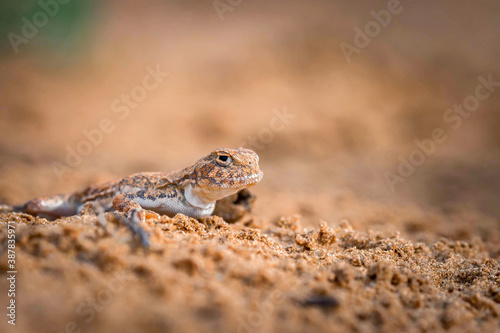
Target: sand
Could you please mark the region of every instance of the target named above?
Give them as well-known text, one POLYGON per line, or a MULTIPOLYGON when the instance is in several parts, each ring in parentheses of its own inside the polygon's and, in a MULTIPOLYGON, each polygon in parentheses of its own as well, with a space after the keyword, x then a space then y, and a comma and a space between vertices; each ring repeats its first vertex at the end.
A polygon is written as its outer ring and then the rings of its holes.
MULTIPOLYGON (((119 225, 110 215, 105 218, 87 214, 50 221, 25 214, 11 213, 0 215, 2 225, 0 240, 5 245, 7 237, 6 221, 16 221, 16 242, 18 319, 15 332, 108 332, 112 331, 135 332, 196 332, 203 331, 226 332, 375 332, 382 331, 433 332, 494 331, 500 329, 500 266, 498 260, 491 257, 484 242, 478 239, 472 242, 456 241, 444 238, 429 244, 408 240, 395 232, 391 234, 354 229, 346 220, 338 224, 321 221, 313 228, 304 228, 298 215, 283 217, 272 223, 259 223, 259 217, 246 213, 238 222, 229 224, 217 216, 198 221, 180 214, 171 219, 165 216, 159 222, 147 221, 142 226, 152 234, 152 247, 146 252, 125 226, 119 225)), ((6 272, 7 255, 5 251, 0 258, 0 268, 6 272)), ((7 285, 2 278, 2 297, 7 285)))

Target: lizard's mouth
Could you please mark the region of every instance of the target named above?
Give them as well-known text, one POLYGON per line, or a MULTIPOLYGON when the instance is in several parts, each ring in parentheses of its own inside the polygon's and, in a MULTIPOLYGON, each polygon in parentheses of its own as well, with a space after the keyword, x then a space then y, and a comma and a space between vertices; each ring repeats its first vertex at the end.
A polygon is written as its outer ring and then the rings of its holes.
POLYGON ((263 176, 263 172, 259 171, 250 175, 242 177, 223 178, 219 178, 203 179, 203 182, 198 183, 199 191, 202 191, 197 194, 203 196, 206 202, 210 202, 221 199, 227 196, 235 193, 242 189, 247 188, 256 184, 262 180, 263 176))
POLYGON ((263 172, 259 171, 248 176, 240 177, 225 178, 223 177, 219 178, 203 179, 203 185, 200 186, 205 186, 210 188, 223 189, 227 189, 236 190, 252 186, 258 183, 262 180, 263 176, 263 172))
POLYGON ((258 172, 248 176, 242 177, 236 177, 230 178, 228 182, 230 187, 245 187, 249 186, 254 185, 261 181, 263 177, 263 173, 264 172, 260 171, 258 172))
POLYGON ((246 185, 255 184, 261 181, 263 177, 263 172, 261 171, 257 172, 259 173, 255 173, 249 176, 243 177, 237 177, 235 180, 246 185))

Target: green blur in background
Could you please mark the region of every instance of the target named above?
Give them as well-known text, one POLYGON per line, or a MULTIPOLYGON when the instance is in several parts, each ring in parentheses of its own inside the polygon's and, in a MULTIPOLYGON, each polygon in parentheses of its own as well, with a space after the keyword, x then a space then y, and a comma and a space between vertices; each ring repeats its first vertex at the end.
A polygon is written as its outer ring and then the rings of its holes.
POLYGON ((2 0, 0 4, 0 47, 2 56, 12 56, 42 52, 48 52, 52 57, 69 62, 82 54, 82 50, 96 20, 96 14, 97 2, 93 0, 51 0, 33 0, 11 1, 2 0))

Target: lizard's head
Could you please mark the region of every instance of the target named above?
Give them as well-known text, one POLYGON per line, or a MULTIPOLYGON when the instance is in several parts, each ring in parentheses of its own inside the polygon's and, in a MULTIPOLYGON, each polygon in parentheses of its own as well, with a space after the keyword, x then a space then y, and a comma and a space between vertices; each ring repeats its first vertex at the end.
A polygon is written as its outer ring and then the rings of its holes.
POLYGON ((210 154, 198 161, 195 166, 195 171, 196 177, 192 184, 193 190, 203 201, 210 202, 218 200, 235 193, 242 189, 255 185, 262 179, 263 173, 259 167, 259 158, 257 154, 251 150, 242 148, 232 149, 222 148, 214 151, 210 154))

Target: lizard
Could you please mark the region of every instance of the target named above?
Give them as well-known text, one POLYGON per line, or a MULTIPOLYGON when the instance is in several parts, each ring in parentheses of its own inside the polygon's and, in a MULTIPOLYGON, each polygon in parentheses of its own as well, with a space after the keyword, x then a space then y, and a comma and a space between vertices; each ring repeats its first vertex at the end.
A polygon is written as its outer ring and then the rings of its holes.
POLYGON ((91 186, 81 191, 67 194, 61 194, 33 199, 20 206, 15 206, 13 210, 43 217, 55 218, 80 214, 86 204, 104 211, 114 211, 122 214, 114 215, 119 218, 134 231, 138 232, 138 223, 147 219, 160 219, 160 213, 172 217, 179 213, 198 219, 212 214, 215 207, 216 201, 256 184, 262 180, 263 173, 259 166, 259 157, 254 151, 243 148, 230 149, 226 148, 219 148, 184 169, 168 172, 149 172, 137 173, 129 176, 104 183, 91 186))

